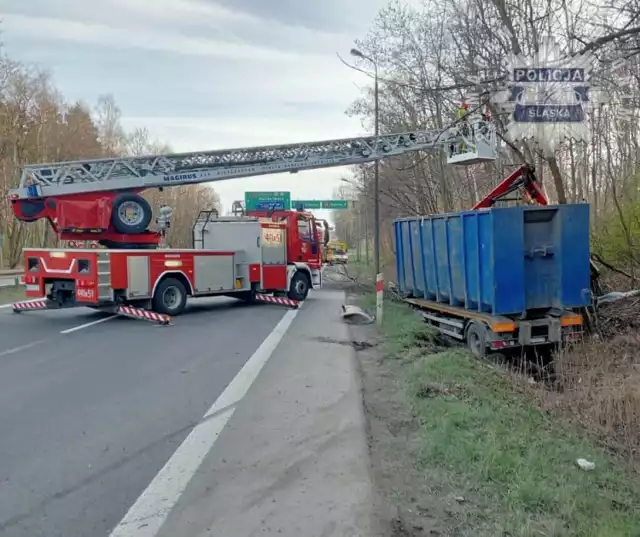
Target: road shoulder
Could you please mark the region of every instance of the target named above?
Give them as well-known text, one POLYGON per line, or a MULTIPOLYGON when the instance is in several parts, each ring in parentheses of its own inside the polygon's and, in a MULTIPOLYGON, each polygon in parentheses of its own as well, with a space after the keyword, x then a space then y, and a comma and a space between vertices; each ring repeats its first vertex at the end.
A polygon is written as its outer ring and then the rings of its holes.
POLYGON ((160 537, 179 535, 201 536, 212 535, 243 537, 251 535, 360 537, 372 535, 372 486, 359 374, 347 327, 340 320, 340 307, 344 302, 344 292, 324 290, 313 293, 227 425, 159 532, 160 537))

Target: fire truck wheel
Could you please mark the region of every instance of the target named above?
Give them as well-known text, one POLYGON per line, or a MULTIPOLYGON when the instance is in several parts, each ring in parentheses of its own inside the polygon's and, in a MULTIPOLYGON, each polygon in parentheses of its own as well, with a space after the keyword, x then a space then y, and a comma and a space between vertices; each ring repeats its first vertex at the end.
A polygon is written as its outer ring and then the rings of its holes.
POLYGON ((309 278, 306 273, 301 271, 297 271, 293 276, 290 283, 290 288, 288 294, 288 296, 291 300, 302 301, 306 299, 308 294, 310 285, 309 278))
POLYGON ((130 193, 124 193, 117 196, 113 201, 111 222, 114 228, 119 232, 125 234, 139 234, 146 231, 152 219, 152 211, 148 202, 141 195, 130 193))
POLYGON ((185 309, 187 298, 187 292, 185 287, 182 282, 174 278, 166 278, 160 282, 156 288, 153 298, 153 308, 154 312, 175 316, 179 315, 185 309))

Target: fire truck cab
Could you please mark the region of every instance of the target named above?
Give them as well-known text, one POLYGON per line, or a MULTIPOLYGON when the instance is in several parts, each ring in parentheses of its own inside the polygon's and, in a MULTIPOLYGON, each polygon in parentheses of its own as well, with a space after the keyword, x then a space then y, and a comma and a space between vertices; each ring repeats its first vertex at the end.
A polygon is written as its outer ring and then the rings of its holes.
POLYGON ((308 263, 315 267, 320 268, 323 262, 322 255, 327 239, 324 232, 324 228, 316 218, 310 212, 287 210, 278 210, 274 211, 251 211, 247 215, 259 218, 263 221, 286 222, 289 230, 287 247, 292 261, 308 263))
POLYGON ((193 227, 193 249, 128 250, 124 249, 26 249, 24 253, 26 293, 28 297, 46 297, 47 308, 54 309, 82 306, 98 308, 126 305, 132 305, 172 316, 182 313, 189 297, 225 295, 252 302, 258 293, 285 296, 294 301, 305 300, 310 289, 322 286, 321 266, 315 238, 313 218, 287 211, 291 214, 257 216, 219 217, 216 211, 201 211, 193 227))

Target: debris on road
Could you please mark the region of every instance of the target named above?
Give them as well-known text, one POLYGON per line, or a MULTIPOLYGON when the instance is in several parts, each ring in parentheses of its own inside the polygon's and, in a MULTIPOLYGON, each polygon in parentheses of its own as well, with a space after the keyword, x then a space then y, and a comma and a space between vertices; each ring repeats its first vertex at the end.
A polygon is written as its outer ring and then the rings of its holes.
POLYGON ((354 305, 342 305, 342 309, 341 318, 346 322, 354 324, 371 324, 376 320, 359 307, 354 305))

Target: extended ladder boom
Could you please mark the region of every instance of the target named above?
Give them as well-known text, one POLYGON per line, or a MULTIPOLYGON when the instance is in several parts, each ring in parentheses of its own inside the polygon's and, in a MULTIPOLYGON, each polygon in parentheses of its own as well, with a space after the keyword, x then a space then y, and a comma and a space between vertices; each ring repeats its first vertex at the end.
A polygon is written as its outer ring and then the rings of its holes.
POLYGON ((413 151, 463 145, 466 151, 472 151, 480 136, 487 147, 495 145, 495 131, 491 123, 476 120, 465 131, 455 126, 443 131, 422 131, 342 139, 295 144, 136 157, 122 157, 32 165, 24 167, 19 188, 9 191, 9 197, 13 200, 41 198, 107 191, 153 188, 215 181, 227 179, 329 167, 360 164, 413 151))

